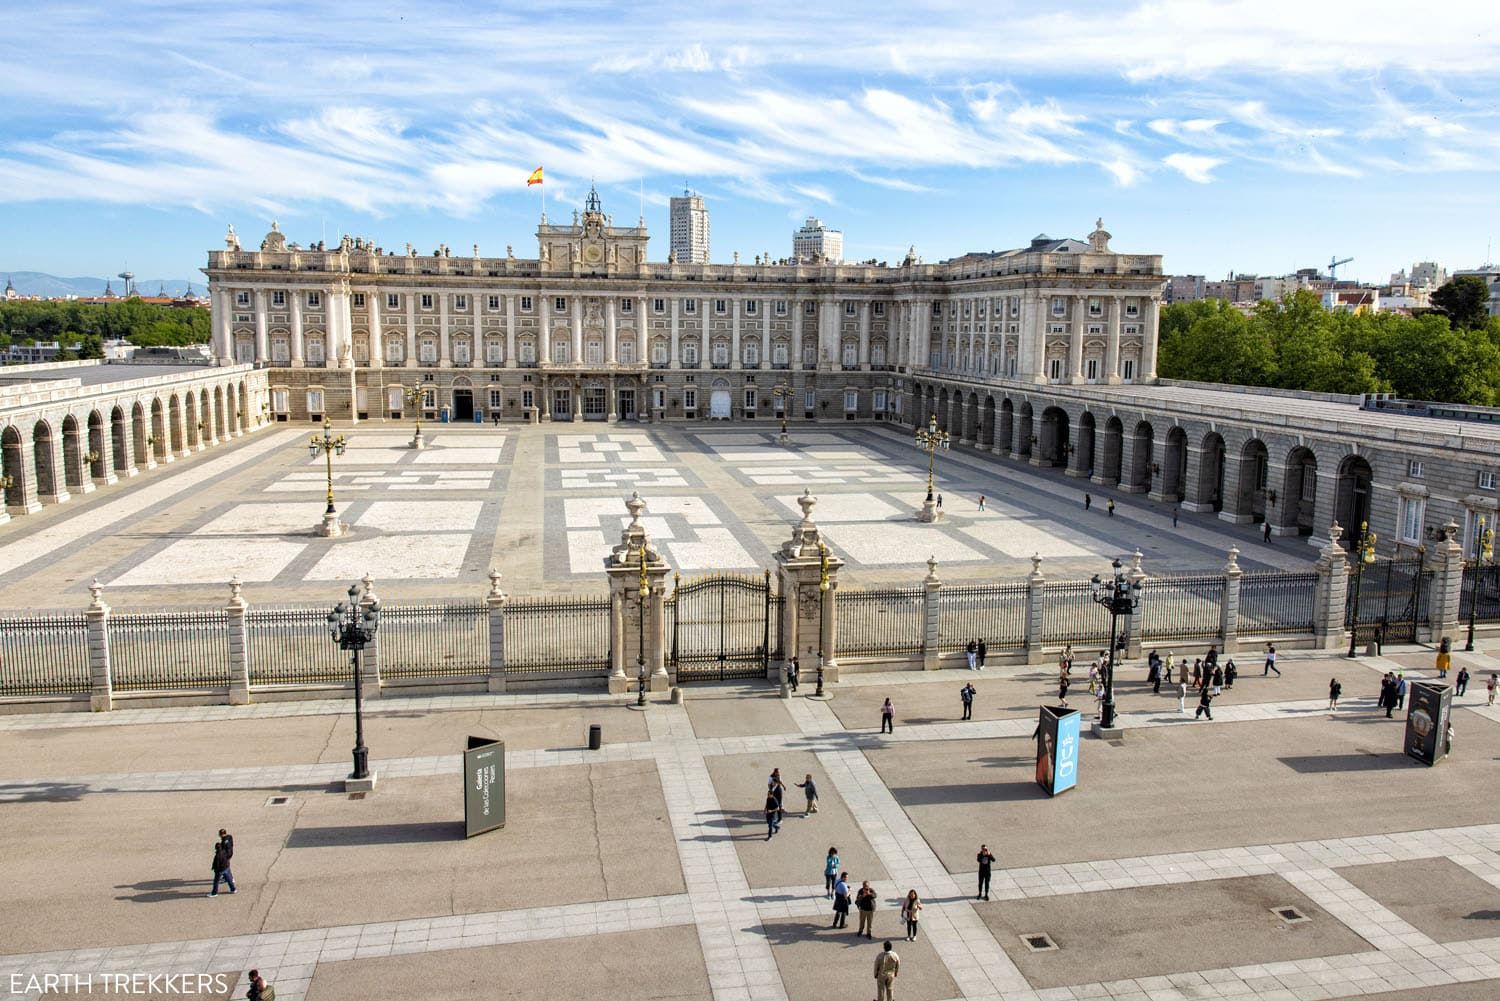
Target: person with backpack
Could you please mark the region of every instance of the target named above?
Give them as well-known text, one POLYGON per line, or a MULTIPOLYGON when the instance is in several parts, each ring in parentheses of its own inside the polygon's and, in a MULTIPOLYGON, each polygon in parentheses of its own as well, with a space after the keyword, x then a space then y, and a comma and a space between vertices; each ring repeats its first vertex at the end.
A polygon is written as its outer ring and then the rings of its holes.
POLYGON ((873 938, 873 915, 877 900, 877 895, 867 879, 855 894, 855 906, 859 913, 859 921, 857 934, 862 934, 869 938, 873 938))
POLYGON ((274 988, 266 982, 257 969, 253 969, 248 972, 249 986, 246 995, 247 1001, 275 1001, 276 994, 274 988))
POLYGON ((231 863, 234 851, 234 841, 232 836, 228 834, 226 829, 219 829, 219 840, 214 844, 212 863, 213 880, 211 890, 206 896, 213 897, 218 896, 218 890, 221 880, 226 883, 230 894, 237 893, 237 888, 232 874, 231 863))
POLYGON ((961 689, 960 693, 962 706, 962 720, 972 720, 972 713, 974 696, 978 693, 972 684, 965 684, 961 689))
POLYGON ((1336 711, 1342 688, 1341 684, 1335 678, 1331 678, 1329 689, 1329 709, 1330 713, 1336 711))

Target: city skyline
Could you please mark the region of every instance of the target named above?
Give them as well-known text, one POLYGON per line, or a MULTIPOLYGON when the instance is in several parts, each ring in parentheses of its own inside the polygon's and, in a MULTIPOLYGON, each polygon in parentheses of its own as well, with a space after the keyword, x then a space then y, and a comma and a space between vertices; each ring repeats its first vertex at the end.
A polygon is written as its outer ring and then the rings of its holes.
POLYGON ((1426 45, 1413 47, 1394 26, 1408 14, 1396 6, 1148 3, 1099 15, 1086 8, 887 6, 860 15, 764 6, 754 22, 685 15, 669 5, 638 5, 624 19, 602 4, 568 4, 528 15, 442 3, 357 13, 277 2, 251 13, 176 2, 142 2, 127 23, 103 5, 81 4, 11 20, 12 62, 0 75, 0 197, 11 223, 0 237, 0 267, 68 275, 133 271, 192 278, 229 223, 251 244, 277 219, 289 238, 305 244, 353 232, 390 249, 450 247, 531 256, 541 200, 525 177, 544 165, 549 215, 567 219, 596 182, 608 213, 624 224, 644 212, 654 260, 668 256, 668 199, 686 184, 704 195, 712 220, 714 262, 790 255, 792 234, 810 214, 845 233, 845 260, 899 261, 911 244, 926 261, 1023 245, 1036 233, 1082 238, 1100 215, 1123 251, 1163 254, 1169 273, 1289 272, 1353 256, 1341 274, 1377 283, 1417 260, 1437 260, 1453 271, 1485 262, 1494 221, 1487 188, 1500 152, 1491 43, 1500 15, 1479 5, 1424 24, 1426 45), (80 63, 72 41, 89 35, 93 58, 80 63))

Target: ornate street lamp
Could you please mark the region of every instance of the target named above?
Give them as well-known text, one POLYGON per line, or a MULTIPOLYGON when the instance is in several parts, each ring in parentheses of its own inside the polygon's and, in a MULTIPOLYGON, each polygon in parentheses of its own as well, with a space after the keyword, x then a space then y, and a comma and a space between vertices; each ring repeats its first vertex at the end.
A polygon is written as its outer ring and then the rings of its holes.
POLYGON ((638 592, 640 606, 638 621, 638 694, 637 707, 646 707, 647 670, 644 655, 644 624, 647 613, 647 601, 650 595, 650 584, 647 571, 647 551, 646 546, 643 541, 640 546, 640 576, 638 592))
POLYGON ((320 531, 323 535, 331 537, 342 534, 343 529, 337 518, 334 501, 332 474, 332 458, 335 454, 342 455, 346 448, 346 440, 344 436, 333 436, 331 432, 331 423, 325 419, 322 436, 313 435, 309 441, 309 455, 314 459, 321 454, 326 457, 327 503, 324 518, 320 531))
POLYGON ((330 612, 327 617, 330 634, 342 650, 351 650, 355 700, 356 742, 352 752, 353 762, 352 780, 366 780, 370 778, 368 764, 368 750, 364 743, 362 724, 362 681, 360 653, 374 638, 379 626, 379 600, 371 600, 367 607, 361 607, 359 587, 352 584, 348 590, 348 600, 339 602, 330 612))
POLYGON ((424 443, 421 427, 421 404, 426 391, 421 385, 403 388, 403 398, 408 409, 412 410, 415 415, 415 432, 409 447, 415 449, 423 449, 424 443))
POLYGON ((947 450, 951 447, 948 432, 938 430, 936 415, 931 414, 926 429, 919 427, 915 433, 914 440, 917 447, 926 451, 929 456, 929 464, 925 505, 929 507, 934 503, 934 479, 935 455, 938 450, 947 450))
POLYGON ((820 622, 817 672, 815 697, 824 697, 824 661, 825 657, 824 638, 826 631, 827 594, 830 588, 829 567, 829 550, 825 543, 819 541, 820 574, 819 586, 820 596, 820 622))
POLYGON ((1360 526, 1359 534, 1356 538, 1353 552, 1355 567, 1353 606, 1353 621, 1350 628, 1350 638, 1347 657, 1357 657, 1356 649, 1357 635, 1360 613, 1360 596, 1364 565, 1375 563, 1375 546, 1377 539, 1376 533, 1369 531, 1368 522, 1364 520, 1360 526))
POLYGON ((1492 559, 1494 530, 1487 528, 1484 518, 1480 516, 1477 523, 1477 549, 1472 563, 1473 577, 1465 652, 1473 652, 1478 597, 1481 584, 1481 573, 1484 563, 1492 559))
POLYGON ((1116 658, 1118 618, 1122 616, 1130 617, 1140 602, 1141 584, 1126 577, 1122 569, 1121 561, 1117 558, 1112 563, 1113 579, 1105 582, 1096 574, 1091 581, 1092 600, 1108 609, 1111 616, 1110 643, 1104 681, 1104 697, 1101 708, 1100 726, 1103 730, 1113 728, 1116 716, 1113 694, 1113 678, 1116 658))
POLYGON ((781 423, 779 442, 782 446, 787 446, 789 442, 788 423, 786 415, 790 399, 793 395, 794 391, 787 383, 781 383, 774 387, 771 392, 774 399, 778 402, 781 413, 780 419, 781 423))

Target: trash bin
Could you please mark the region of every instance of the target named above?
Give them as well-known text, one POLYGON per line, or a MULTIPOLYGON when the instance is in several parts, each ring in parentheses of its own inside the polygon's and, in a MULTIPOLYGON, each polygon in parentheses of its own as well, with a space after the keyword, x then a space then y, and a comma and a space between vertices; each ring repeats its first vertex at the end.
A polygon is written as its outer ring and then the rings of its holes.
POLYGON ((447 424, 450 422, 450 408, 446 406, 441 408, 440 415, 440 423, 447 424))
POLYGON ((473 423, 482 425, 484 422, 484 410, 476 408, 473 417, 473 423))
POLYGON ((589 733, 588 746, 590 750, 599 750, 602 745, 602 726, 599 724, 591 724, 589 728, 589 733))

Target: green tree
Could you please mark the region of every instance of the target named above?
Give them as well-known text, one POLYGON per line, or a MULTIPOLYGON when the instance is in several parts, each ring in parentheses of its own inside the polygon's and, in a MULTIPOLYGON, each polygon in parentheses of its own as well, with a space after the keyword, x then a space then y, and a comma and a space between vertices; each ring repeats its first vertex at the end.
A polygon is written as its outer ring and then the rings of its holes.
POLYGON ((1489 287, 1485 280, 1476 276, 1464 276, 1453 279, 1432 293, 1432 305, 1446 316, 1454 327, 1473 329, 1485 327, 1490 319, 1488 312, 1489 287))

